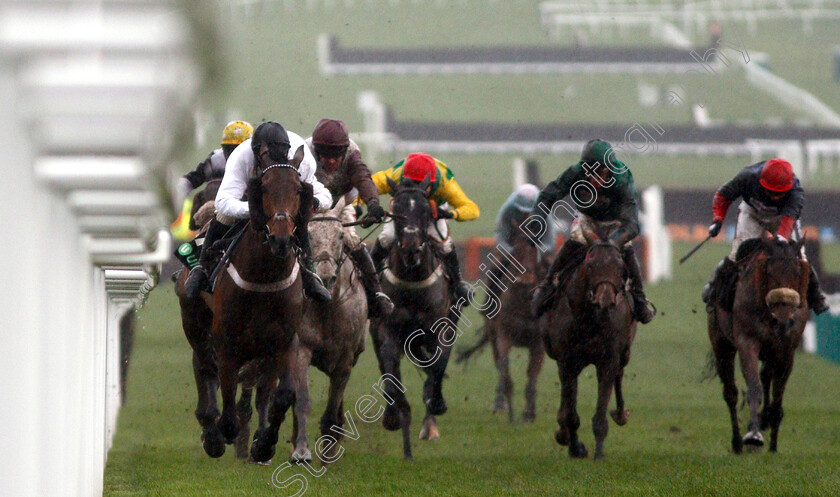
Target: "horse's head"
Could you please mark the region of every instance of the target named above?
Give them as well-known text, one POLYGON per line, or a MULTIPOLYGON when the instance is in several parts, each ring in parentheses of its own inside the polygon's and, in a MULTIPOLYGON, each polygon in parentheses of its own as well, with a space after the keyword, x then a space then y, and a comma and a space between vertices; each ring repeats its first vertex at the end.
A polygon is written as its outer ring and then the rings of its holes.
POLYGON ((755 283, 758 290, 758 297, 767 307, 773 320, 787 327, 793 324, 794 314, 799 307, 804 306, 810 270, 808 263, 800 258, 802 242, 790 242, 776 238, 770 232, 765 232, 761 239, 761 250, 756 256, 753 262, 755 283))
POLYGON ((285 261, 292 254, 295 225, 305 221, 311 215, 312 205, 312 186, 301 182, 298 169, 304 155, 303 145, 296 150, 293 160, 287 163, 266 163, 267 155, 262 155, 256 159, 256 176, 251 178, 248 185, 248 197, 252 227, 257 230, 265 231, 266 241, 274 255, 285 261))
MULTIPOLYGON (((601 311, 611 311, 616 305, 618 297, 623 291, 625 283, 625 271, 622 249, 612 242, 602 241, 605 237, 595 235, 598 241, 591 244, 587 252, 583 267, 585 272, 588 301, 601 311)), ((586 234, 588 239, 593 234, 586 234)))
POLYGON ((309 226, 310 240, 316 272, 328 289, 332 290, 338 277, 343 254, 344 234, 342 229, 341 212, 347 206, 343 195, 334 207, 322 216, 311 218, 309 226))
POLYGON ((432 208, 426 194, 430 182, 428 177, 416 186, 410 185, 398 185, 388 178, 389 184, 393 192, 392 211, 395 217, 395 231, 397 236, 399 256, 405 266, 411 268, 419 266, 423 259, 423 252, 428 246, 428 239, 427 228, 433 220, 432 208))

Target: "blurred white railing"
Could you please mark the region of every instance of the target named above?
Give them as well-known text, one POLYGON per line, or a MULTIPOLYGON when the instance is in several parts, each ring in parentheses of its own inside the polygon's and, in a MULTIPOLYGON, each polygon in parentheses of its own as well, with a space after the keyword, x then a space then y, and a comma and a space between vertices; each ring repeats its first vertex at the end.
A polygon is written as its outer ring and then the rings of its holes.
POLYGON ((120 402, 119 318, 134 311, 157 282, 161 263, 170 257, 171 245, 166 213, 158 193, 166 182, 170 139, 197 90, 197 72, 189 57, 191 33, 180 13, 166 0, 54 0, 26 1, 0 0, 0 113, 4 127, 4 160, 0 196, 3 200, 0 305, 0 376, 0 391, 7 404, 0 415, 0 476, 4 495, 27 496, 62 495, 102 495, 104 464, 115 428, 120 402))

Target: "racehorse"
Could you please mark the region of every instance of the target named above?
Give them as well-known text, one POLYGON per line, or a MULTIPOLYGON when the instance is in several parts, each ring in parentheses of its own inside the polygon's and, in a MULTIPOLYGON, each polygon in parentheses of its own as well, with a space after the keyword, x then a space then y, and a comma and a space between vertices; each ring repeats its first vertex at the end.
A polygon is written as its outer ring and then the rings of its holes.
MULTIPOLYGON (((465 361, 488 342, 492 345, 493 357, 499 376, 492 412, 507 412, 510 424, 514 422, 513 399, 513 382, 510 372, 508 355, 512 347, 527 347, 529 352, 527 371, 528 380, 525 390, 526 406, 522 415, 523 422, 533 422, 536 415, 536 384, 542 365, 545 352, 542 329, 539 321, 530 314, 530 304, 531 292, 547 272, 547 259, 541 259, 539 249, 524 236, 517 236, 513 242, 511 254, 520 267, 515 270, 508 268, 511 274, 516 275, 516 282, 512 283, 504 277, 500 278, 507 289, 500 288, 491 280, 487 281, 488 287, 495 293, 500 305, 496 315, 485 315, 484 334, 476 345, 459 353, 457 362, 465 361)), ((502 256, 498 260, 507 261, 506 257, 502 256)))
MULTIPOLYGON (((345 420, 343 405, 344 392, 352 369, 363 350, 367 321, 367 304, 363 288, 354 271, 353 265, 344 252, 343 235, 340 213, 345 206, 345 198, 341 197, 335 207, 322 216, 312 218, 309 225, 310 239, 317 273, 331 293, 332 299, 325 304, 307 300, 303 323, 298 333, 300 344, 298 350, 295 377, 297 383, 294 422, 292 462, 312 460, 306 430, 306 423, 311 407, 309 392, 309 369, 311 363, 330 378, 328 403, 320 423, 321 435, 330 435, 340 441, 345 420)), ((325 459, 332 458, 339 445, 333 443, 325 459)))
MULTIPOLYGON (((189 271, 178 271, 173 275, 176 296, 178 296, 183 330, 193 352, 192 364, 198 395, 198 403, 194 414, 202 427, 201 439, 206 442, 207 429, 219 416, 216 396, 219 386, 217 361, 212 341, 212 330, 213 314, 211 309, 212 297, 208 292, 201 292, 201 298, 189 299, 184 296, 184 285, 189 271)), ((240 423, 238 436, 235 441, 236 455, 240 458, 248 457, 249 433, 248 423, 252 414, 251 403, 253 387, 257 387, 256 403, 257 409, 263 412, 275 379, 260 374, 261 369, 260 364, 248 363, 241 369, 239 379, 243 386, 237 408, 240 423)), ((211 180, 202 191, 195 195, 190 224, 198 229, 205 230, 214 210, 214 199, 221 180, 211 180)), ((212 447, 205 444, 205 448, 211 456, 217 457, 222 455, 224 445, 220 450, 218 444, 212 447)))
POLYGON ((766 231, 761 238, 744 241, 738 252, 739 277, 735 292, 735 298, 731 314, 715 302, 708 306, 708 331, 715 360, 716 371, 723 384, 723 397, 729 409, 732 428, 732 448, 734 453, 741 454, 744 444, 761 447, 764 443, 761 431, 771 428, 770 452, 776 452, 779 427, 783 417, 782 403, 786 384, 794 364, 794 353, 800 342, 810 312, 806 298, 809 278, 809 264, 800 257, 802 242, 788 242, 778 240, 766 231), (734 359, 737 352, 747 385, 746 401, 751 409, 747 434, 741 438, 736 410, 738 394, 734 374, 734 359))
POLYGON ((605 240, 605 234, 586 232, 585 236, 590 242, 584 261, 574 271, 566 282, 564 295, 543 318, 546 353, 557 362, 561 384, 561 404, 558 414, 558 429, 554 438, 561 445, 568 445, 571 458, 585 458, 588 454, 586 447, 578 438, 577 431, 581 423, 576 409, 577 395, 577 377, 588 364, 596 365, 598 388, 596 411, 591 421, 596 441, 595 459, 603 458, 603 446, 608 430, 607 409, 612 392, 615 387, 617 409, 609 414, 620 427, 628 421, 629 411, 625 410, 622 392, 622 380, 625 367, 629 361, 631 345, 636 333, 636 323, 632 314, 632 301, 626 286, 626 273, 621 248, 605 240))
POLYGON ((388 267, 383 274, 382 288, 396 306, 388 317, 371 321, 370 329, 384 385, 384 394, 389 401, 383 416, 383 426, 390 431, 402 429, 404 459, 412 459, 409 430, 411 418, 410 407, 401 384, 400 361, 404 352, 414 364, 423 368, 427 375, 423 390, 426 413, 420 435, 421 440, 438 440, 439 434, 435 416, 444 414, 448 408, 442 394, 442 382, 456 332, 459 315, 450 306, 449 286, 440 263, 435 256, 431 238, 427 235, 427 228, 433 220, 432 208, 425 192, 430 183, 428 178, 416 186, 398 185, 389 179, 389 184, 393 192, 392 211, 396 227, 397 241, 391 249, 388 267))
POLYGON ((238 376, 241 367, 250 361, 263 361, 261 374, 279 381, 268 402, 258 408, 259 422, 250 451, 255 462, 266 462, 273 456, 280 426, 295 400, 294 367, 297 350, 297 334, 302 321, 302 288, 299 263, 295 254, 293 237, 296 225, 307 222, 312 210, 312 186, 300 181, 298 167, 305 154, 301 145, 289 164, 267 164, 257 161, 257 175, 248 181, 249 225, 236 248, 232 250, 224 271, 219 272, 212 303, 213 323, 212 327, 213 343, 217 357, 223 410, 217 423, 214 419, 205 430, 204 448, 210 456, 217 457, 224 453, 225 443, 233 443, 239 430, 235 400, 238 376))

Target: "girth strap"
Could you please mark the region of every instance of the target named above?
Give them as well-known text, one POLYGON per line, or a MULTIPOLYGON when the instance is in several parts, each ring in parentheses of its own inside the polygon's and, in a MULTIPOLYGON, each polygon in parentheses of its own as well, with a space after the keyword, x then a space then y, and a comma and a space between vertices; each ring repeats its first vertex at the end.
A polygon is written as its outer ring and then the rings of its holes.
POLYGON ((227 265, 227 272, 233 280, 236 285, 240 288, 247 291, 264 293, 279 292, 288 288, 295 282, 299 274, 300 266, 298 261, 296 260, 291 272, 285 279, 271 283, 254 283, 244 280, 238 272, 232 263, 227 265))

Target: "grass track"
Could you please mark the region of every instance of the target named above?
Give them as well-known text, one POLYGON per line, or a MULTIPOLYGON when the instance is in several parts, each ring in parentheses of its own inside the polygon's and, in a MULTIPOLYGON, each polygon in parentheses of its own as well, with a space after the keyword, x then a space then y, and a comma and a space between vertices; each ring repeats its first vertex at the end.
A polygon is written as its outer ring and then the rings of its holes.
MULTIPOLYGON (((604 462, 572 461, 553 439, 559 396, 556 364, 547 360, 540 379, 537 420, 533 425, 508 424, 502 416, 489 413, 496 377, 487 351, 466 367, 450 365, 444 391, 451 409, 439 419, 442 439, 434 443, 414 441, 415 461, 402 462, 399 435, 357 420, 360 439, 344 441, 345 455, 320 478, 309 476, 306 496, 369 495, 663 495, 762 495, 836 495, 840 484, 840 397, 839 368, 819 358, 800 353, 788 388, 778 454, 757 453, 734 456, 729 452, 728 419, 718 380, 700 382, 708 347, 703 309, 697 295, 714 261, 728 250, 724 244, 713 244, 676 269, 674 281, 650 287, 649 294, 663 312, 653 324, 640 328, 626 376, 625 396, 632 413, 629 424, 620 428, 611 423, 604 462)), ((233 495, 286 496, 294 493, 293 486, 282 490, 271 486, 271 471, 284 461, 290 446, 281 442, 272 467, 257 467, 235 460, 232 449, 219 460, 210 460, 201 450, 198 425, 193 416, 195 397, 189 349, 180 327, 176 301, 167 282, 153 292, 138 318, 138 336, 130 370, 127 402, 120 414, 118 429, 105 472, 105 496, 163 495, 196 496, 233 495)), ((367 393, 379 375, 370 344, 349 381, 345 406, 367 393)), ((595 398, 594 370, 588 367, 581 376, 579 407, 582 440, 592 449, 591 419, 595 398)), ((404 367, 404 379, 414 411, 413 438, 419 430, 421 380, 418 374, 404 367)), ((517 415, 521 412, 525 354, 517 350, 513 355, 517 415)), ((317 372, 312 374, 313 414, 319 417, 325 403, 325 377, 317 372)), ((468 330, 455 347, 474 340, 468 330)), ((315 442, 317 422, 311 422, 310 441, 315 442)), ((674 254, 681 255, 689 246, 677 243, 674 254)), ((305 471, 298 469, 285 471, 282 478, 305 471)), ((280 433, 290 433, 288 421, 280 433)))

